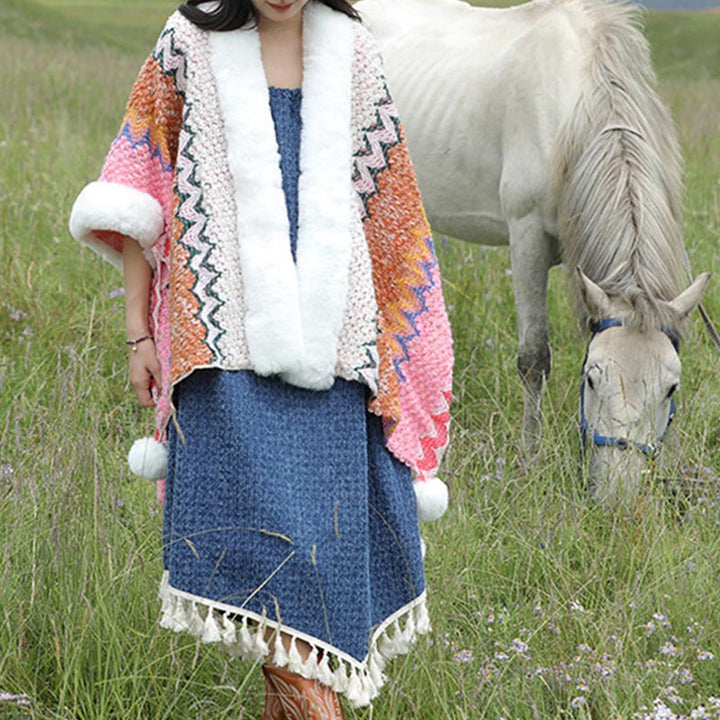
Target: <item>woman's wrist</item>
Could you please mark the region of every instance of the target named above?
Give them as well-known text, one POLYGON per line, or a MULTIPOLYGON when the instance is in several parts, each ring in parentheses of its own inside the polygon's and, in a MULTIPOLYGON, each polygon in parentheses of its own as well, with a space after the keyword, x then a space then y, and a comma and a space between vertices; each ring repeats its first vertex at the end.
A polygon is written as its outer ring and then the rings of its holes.
POLYGON ((138 347, 141 343, 148 342, 154 342, 153 336, 148 332, 141 335, 135 335, 131 336, 126 340, 126 344, 129 350, 134 353, 138 351, 138 347))

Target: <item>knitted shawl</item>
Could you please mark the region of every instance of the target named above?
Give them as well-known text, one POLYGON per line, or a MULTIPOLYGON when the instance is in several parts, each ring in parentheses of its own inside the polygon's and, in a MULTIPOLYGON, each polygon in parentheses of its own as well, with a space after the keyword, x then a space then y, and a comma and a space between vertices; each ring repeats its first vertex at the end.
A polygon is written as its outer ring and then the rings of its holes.
POLYGON ((69 225, 74 236, 120 268, 123 234, 139 241, 153 270, 150 324, 162 366, 164 388, 156 406, 156 438, 161 438, 172 411, 171 388, 196 368, 251 369, 262 375, 278 374, 292 384, 316 390, 328 389, 336 376, 363 382, 371 389, 370 411, 383 417, 388 449, 415 472, 416 484, 433 479, 448 441, 452 362, 451 337, 432 240, 404 138, 375 43, 360 23, 313 1, 304 10, 304 65, 297 263, 292 260, 276 142, 256 29, 207 33, 177 13, 172 15, 133 87, 122 126, 111 147, 98 181, 86 186, 75 202, 69 225))

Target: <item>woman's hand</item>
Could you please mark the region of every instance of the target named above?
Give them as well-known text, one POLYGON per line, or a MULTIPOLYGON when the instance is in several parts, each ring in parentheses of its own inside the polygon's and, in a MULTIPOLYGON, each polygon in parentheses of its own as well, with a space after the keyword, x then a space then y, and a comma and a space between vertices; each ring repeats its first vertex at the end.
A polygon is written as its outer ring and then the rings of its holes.
POLYGON ((161 390, 162 384, 161 368, 154 343, 150 338, 131 347, 129 354, 129 380, 141 405, 145 407, 153 407, 156 403, 157 393, 161 390))

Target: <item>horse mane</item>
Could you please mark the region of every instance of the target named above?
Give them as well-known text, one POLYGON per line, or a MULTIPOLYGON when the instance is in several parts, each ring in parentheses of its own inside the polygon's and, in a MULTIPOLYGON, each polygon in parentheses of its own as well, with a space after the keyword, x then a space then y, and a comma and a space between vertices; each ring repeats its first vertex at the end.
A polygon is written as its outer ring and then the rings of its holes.
POLYGON ((655 90, 656 80, 650 61, 650 50, 641 28, 641 11, 638 7, 615 1, 599 3, 586 0, 556 0, 558 4, 578 5, 589 26, 591 48, 586 83, 573 114, 563 130, 552 154, 553 180, 550 200, 554 204, 564 263, 579 269, 628 310, 622 322, 641 329, 668 327, 681 331, 682 321, 664 301, 670 301, 684 289, 684 247, 682 233, 682 177, 680 148, 675 125, 655 90))

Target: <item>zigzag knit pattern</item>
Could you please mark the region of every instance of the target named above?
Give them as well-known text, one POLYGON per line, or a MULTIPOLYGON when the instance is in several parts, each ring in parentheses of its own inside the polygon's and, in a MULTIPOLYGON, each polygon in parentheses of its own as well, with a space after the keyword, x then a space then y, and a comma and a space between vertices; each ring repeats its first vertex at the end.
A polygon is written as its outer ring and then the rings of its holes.
POLYGON ((418 258, 414 264, 406 268, 409 272, 409 276, 397 278, 400 286, 405 289, 403 302, 396 307, 396 318, 404 318, 406 322, 404 328, 396 328, 393 333, 398 345, 398 352, 399 356, 394 359, 393 365, 401 383, 407 381, 402 369, 402 363, 410 362, 409 347, 412 340, 418 337, 419 333, 416 320, 429 309, 424 296, 436 286, 432 271, 437 265, 434 255, 432 237, 425 238, 431 258, 426 259, 418 258))
POLYGON ((379 365, 379 390, 370 408, 384 416, 389 449, 415 471, 417 479, 424 480, 435 475, 449 439, 449 411, 453 360, 451 339, 431 232, 424 213, 415 176, 396 110, 379 66, 374 70, 383 80, 375 86, 375 116, 362 135, 362 149, 356 152, 353 185, 362 204, 364 225, 372 260, 380 314, 379 365))
POLYGON ((353 184, 361 200, 364 213, 363 220, 368 216, 367 200, 377 192, 377 174, 387 167, 387 150, 400 142, 400 129, 396 109, 385 86, 386 95, 378 104, 376 124, 365 133, 366 145, 364 153, 356 157, 353 184))
POLYGON ((153 54, 145 63, 133 88, 119 133, 112 145, 99 180, 109 182, 119 182, 152 195, 161 205, 166 218, 171 217, 172 205, 173 178, 179 131, 182 119, 185 58, 174 46, 172 29, 167 29, 161 37, 153 54))
MULTIPOLYGON (((208 218, 203 200, 202 189, 195 176, 197 164, 192 152, 193 132, 187 121, 181 132, 180 149, 177 160, 177 193, 179 198, 176 217, 183 227, 177 234, 178 241, 173 251, 185 269, 183 276, 177 275, 173 278, 172 287, 179 297, 185 297, 185 301, 173 304, 175 309, 184 308, 189 304, 196 306, 189 318, 176 318, 176 322, 192 322, 196 339, 190 339, 190 334, 174 334, 172 353, 179 360, 171 367, 171 380, 183 378, 195 365, 208 365, 222 360, 218 341, 225 331, 215 320, 215 315, 224 302, 213 289, 220 275, 210 259, 215 243, 206 231, 208 218), (203 293, 195 291, 201 283, 203 287, 203 293), (186 282, 176 282, 182 277, 186 282)), ((191 115, 192 107, 186 111, 186 117, 191 115)))

